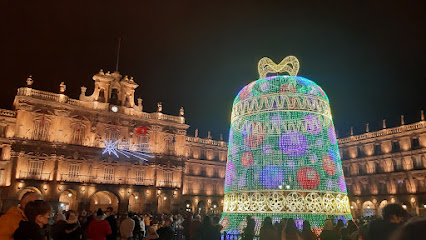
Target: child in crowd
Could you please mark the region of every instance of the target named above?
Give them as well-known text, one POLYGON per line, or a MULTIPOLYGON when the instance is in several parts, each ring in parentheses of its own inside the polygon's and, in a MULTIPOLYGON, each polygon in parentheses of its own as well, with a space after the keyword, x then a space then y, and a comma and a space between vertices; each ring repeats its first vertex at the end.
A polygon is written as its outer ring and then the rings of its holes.
POLYGON ((25 210, 25 215, 28 221, 21 221, 18 228, 15 232, 13 236, 15 240, 25 240, 29 239, 36 240, 46 240, 46 234, 43 228, 48 223, 51 216, 52 209, 49 203, 42 200, 35 200, 35 201, 27 203, 25 210))

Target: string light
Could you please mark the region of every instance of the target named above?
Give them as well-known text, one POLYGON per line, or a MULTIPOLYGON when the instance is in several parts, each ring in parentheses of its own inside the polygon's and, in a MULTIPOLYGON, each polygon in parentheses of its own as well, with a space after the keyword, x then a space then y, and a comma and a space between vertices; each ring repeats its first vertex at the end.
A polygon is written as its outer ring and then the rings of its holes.
POLYGON ((261 222, 267 215, 277 222, 284 218, 293 218, 298 228, 302 228, 303 220, 309 220, 313 231, 318 234, 322 231, 324 221, 329 218, 346 220, 351 218, 351 209, 348 198, 328 97, 318 85, 306 78, 295 76, 299 68, 299 61, 294 57, 287 57, 278 65, 267 58, 261 59, 259 66, 260 79, 249 84, 240 91, 233 104, 229 137, 228 158, 225 180, 225 193, 221 223, 224 227, 221 231, 240 233, 246 225, 246 216, 252 216, 256 222, 255 233, 259 234, 261 222), (289 72, 291 76, 278 76, 266 77, 267 73, 289 72))
POLYGON ((104 140, 105 144, 105 147, 102 153, 103 154, 113 155, 118 158, 121 157, 118 155, 121 155, 127 158, 135 158, 139 160, 146 161, 148 161, 148 159, 153 157, 153 155, 149 153, 150 148, 148 147, 148 143, 136 144, 131 144, 128 142, 120 142, 121 141, 120 139, 115 141, 109 140, 110 141, 104 140))

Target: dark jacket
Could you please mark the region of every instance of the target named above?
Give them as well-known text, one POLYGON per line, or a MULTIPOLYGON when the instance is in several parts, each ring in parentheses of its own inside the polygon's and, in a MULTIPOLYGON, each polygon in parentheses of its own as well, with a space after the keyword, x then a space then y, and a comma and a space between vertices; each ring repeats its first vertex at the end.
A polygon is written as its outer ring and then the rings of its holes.
POLYGON ((53 240, 60 240, 64 239, 65 229, 65 225, 66 227, 67 222, 63 220, 59 220, 53 225, 50 231, 50 235, 53 240))
POLYGON ((158 240, 173 240, 174 235, 174 231, 172 230, 171 226, 167 226, 169 227, 162 227, 156 231, 159 236, 158 240))
POLYGON ((323 230, 320 235, 321 236, 319 236, 321 240, 338 240, 340 239, 336 232, 333 230, 323 230))
POLYGON ((212 225, 207 225, 203 224, 197 229, 194 240, 220 240, 221 236, 219 231, 217 231, 216 227, 215 227, 212 225))
POLYGON ((78 240, 82 239, 83 235, 83 231, 79 223, 68 223, 65 225, 64 236, 61 240, 78 240))
POLYGON ((116 219, 114 215, 110 215, 104 220, 107 220, 110 226, 112 232, 111 234, 107 236, 107 240, 115 240, 117 239, 118 229, 117 223, 116 219))
POLYGON ((368 226, 367 231, 367 235, 366 239, 369 240, 388 240, 390 237, 398 227, 399 225, 385 220, 379 219, 375 220, 373 220, 368 226))
POLYGON ((278 238, 278 235, 274 227, 273 226, 269 227, 267 227, 263 226, 260 230, 259 240, 274 240, 278 238))
POLYGON ((45 240, 45 230, 40 228, 40 227, 37 223, 28 221, 21 221, 18 228, 15 232, 13 236, 14 240, 45 240))

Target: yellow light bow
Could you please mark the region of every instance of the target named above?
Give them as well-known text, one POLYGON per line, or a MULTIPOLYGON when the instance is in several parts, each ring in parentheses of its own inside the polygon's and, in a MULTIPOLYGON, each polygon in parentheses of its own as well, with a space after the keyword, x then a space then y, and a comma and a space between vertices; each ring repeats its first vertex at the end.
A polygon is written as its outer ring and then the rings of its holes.
POLYGON ((298 59, 294 56, 286 56, 278 65, 271 60, 270 58, 266 57, 264 57, 259 61, 258 66, 258 70, 260 78, 265 78, 268 73, 281 73, 285 72, 289 73, 290 76, 296 76, 299 70, 299 63, 298 59))

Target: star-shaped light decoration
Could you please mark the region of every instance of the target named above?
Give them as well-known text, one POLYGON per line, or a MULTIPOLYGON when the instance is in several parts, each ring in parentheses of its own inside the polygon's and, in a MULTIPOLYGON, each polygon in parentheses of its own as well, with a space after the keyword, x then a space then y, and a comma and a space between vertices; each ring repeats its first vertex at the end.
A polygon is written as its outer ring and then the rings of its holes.
POLYGON ((136 144, 131 144, 127 142, 124 142, 120 143, 120 139, 115 141, 109 140, 110 141, 104 140, 105 144, 105 147, 102 153, 103 154, 113 155, 119 158, 120 154, 128 158, 135 158, 139 160, 148 161, 148 158, 152 158, 154 156, 153 155, 149 153, 150 148, 148 147, 148 143, 136 144))

